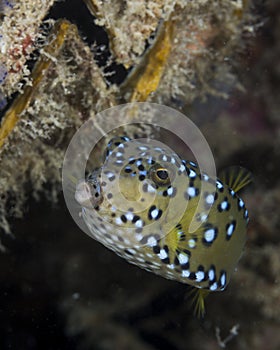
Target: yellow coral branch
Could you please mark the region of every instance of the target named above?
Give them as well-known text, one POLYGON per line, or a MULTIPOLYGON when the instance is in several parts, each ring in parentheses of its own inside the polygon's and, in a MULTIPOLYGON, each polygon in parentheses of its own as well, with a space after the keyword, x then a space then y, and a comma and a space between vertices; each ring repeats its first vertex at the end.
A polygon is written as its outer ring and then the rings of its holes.
POLYGON ((37 87, 44 77, 46 68, 47 70, 54 60, 55 62, 55 57, 62 46, 65 40, 66 35, 70 28, 76 27, 69 22, 65 20, 61 20, 56 23, 54 27, 50 37, 54 36, 54 39, 47 45, 43 48, 45 49, 41 51, 41 55, 35 66, 31 76, 32 82, 32 86, 26 86, 23 93, 17 97, 10 108, 6 113, 2 121, 0 131, 0 148, 2 147, 6 139, 9 135, 15 126, 20 117, 21 113, 27 108, 31 101, 34 93, 37 87))
POLYGON ((166 65, 167 60, 170 54, 172 46, 173 28, 173 22, 170 20, 162 24, 162 27, 153 45, 145 55, 141 62, 132 72, 125 83, 120 89, 125 96, 128 92, 130 95, 129 102, 142 102, 146 101, 150 94, 157 89, 166 65))

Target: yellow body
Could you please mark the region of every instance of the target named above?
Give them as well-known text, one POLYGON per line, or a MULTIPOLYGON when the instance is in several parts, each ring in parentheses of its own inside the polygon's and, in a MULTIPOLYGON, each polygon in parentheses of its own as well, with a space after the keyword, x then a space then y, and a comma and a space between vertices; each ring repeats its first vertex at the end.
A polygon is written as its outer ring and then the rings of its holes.
POLYGON ((246 230, 248 219, 248 213, 243 202, 235 192, 251 181, 249 173, 243 169, 234 169, 221 175, 230 182, 228 186, 220 180, 200 173, 195 163, 181 160, 176 154, 162 148, 146 145, 124 138, 119 138, 108 143, 107 160, 102 168, 95 171, 86 184, 100 183, 98 190, 92 188, 92 208, 83 208, 83 217, 93 237, 132 263, 166 278, 176 280, 198 288, 199 293, 195 297, 196 311, 199 315, 204 313, 204 298, 209 292, 222 290, 226 287, 242 253, 246 239, 246 230))

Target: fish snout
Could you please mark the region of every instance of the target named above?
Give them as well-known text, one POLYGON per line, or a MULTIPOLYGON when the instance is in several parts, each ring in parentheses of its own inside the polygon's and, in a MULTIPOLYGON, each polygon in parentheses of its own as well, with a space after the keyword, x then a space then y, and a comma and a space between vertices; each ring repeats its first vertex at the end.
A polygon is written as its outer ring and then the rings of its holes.
POLYGON ((102 200, 101 191, 100 192, 100 187, 93 184, 85 180, 80 180, 82 181, 79 181, 76 187, 75 196, 75 200, 83 207, 89 208, 90 209, 94 209, 99 205, 102 200))

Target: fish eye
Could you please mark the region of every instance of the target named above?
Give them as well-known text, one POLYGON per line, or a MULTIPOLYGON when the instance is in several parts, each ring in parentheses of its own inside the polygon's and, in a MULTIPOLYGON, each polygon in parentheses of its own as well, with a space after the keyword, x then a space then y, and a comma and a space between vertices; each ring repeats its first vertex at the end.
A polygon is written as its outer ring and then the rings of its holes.
POLYGON ((164 180, 168 179, 169 176, 167 170, 165 169, 160 169, 156 171, 156 174, 158 178, 164 181, 164 180))
POLYGON ((170 179, 168 170, 165 168, 160 168, 162 167, 158 168, 157 168, 152 171, 151 176, 152 180, 158 185, 160 186, 165 185, 170 183, 170 179))

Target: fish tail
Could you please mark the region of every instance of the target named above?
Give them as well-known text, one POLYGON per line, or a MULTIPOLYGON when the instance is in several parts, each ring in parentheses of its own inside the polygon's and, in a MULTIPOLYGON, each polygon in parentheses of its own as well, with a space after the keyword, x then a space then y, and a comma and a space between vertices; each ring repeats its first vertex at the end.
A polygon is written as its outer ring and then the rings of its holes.
POLYGON ((239 166, 232 166, 228 168, 223 170, 219 175, 220 180, 226 184, 232 189, 236 192, 240 191, 242 188, 246 186, 253 181, 253 178, 251 172, 244 168, 239 166))

